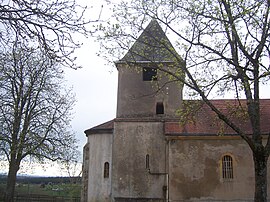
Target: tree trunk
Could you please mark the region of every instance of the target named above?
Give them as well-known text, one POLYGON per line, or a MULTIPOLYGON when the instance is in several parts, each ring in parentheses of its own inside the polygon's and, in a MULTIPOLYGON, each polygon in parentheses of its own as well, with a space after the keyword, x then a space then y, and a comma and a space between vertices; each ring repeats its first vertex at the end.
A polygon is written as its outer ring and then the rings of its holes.
POLYGON ((264 152, 257 152, 253 154, 254 165, 255 171, 255 191, 254 202, 267 202, 267 162, 268 158, 266 156, 265 158, 264 152))
POLYGON ((17 171, 19 170, 19 166, 16 162, 15 160, 10 162, 8 176, 7 180, 6 193, 5 198, 5 202, 13 202, 14 200, 15 189, 16 179, 17 171))

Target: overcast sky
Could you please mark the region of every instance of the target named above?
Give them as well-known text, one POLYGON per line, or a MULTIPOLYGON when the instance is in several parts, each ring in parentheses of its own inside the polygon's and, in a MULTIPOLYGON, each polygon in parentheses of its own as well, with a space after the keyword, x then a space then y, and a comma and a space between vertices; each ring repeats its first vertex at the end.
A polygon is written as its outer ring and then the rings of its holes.
POLYGON ((72 124, 73 129, 76 133, 76 135, 80 141, 80 151, 86 142, 86 137, 83 131, 92 127, 115 118, 116 110, 117 82, 117 71, 115 67, 107 65, 106 61, 96 55, 97 50, 98 46, 93 40, 89 39, 80 50, 77 51, 78 62, 83 68, 78 70, 68 69, 66 71, 66 77, 68 84, 73 86, 73 90, 76 94, 77 103, 74 109, 74 117, 72 124))
MULTIPOLYGON (((78 58, 78 62, 83 68, 78 70, 68 69, 66 71, 66 77, 68 84, 73 86, 73 89, 76 94, 77 103, 74 109, 74 118, 72 122, 72 127, 77 137, 80 141, 80 152, 86 142, 86 137, 84 133, 85 130, 115 118, 116 114, 117 90, 117 69, 113 66, 108 66, 106 61, 96 55, 98 48, 98 44, 89 39, 80 50, 77 51, 78 58)), ((263 86, 261 93, 261 98, 270 98, 270 93, 269 86, 263 86)), ((234 97, 225 97, 229 99, 234 97)))
MULTIPOLYGON (((66 78, 69 85, 73 86, 73 91, 75 92, 77 101, 74 110, 74 118, 72 122, 72 127, 79 141, 80 151, 82 152, 83 147, 86 142, 86 137, 84 133, 85 130, 115 118, 116 110, 117 82, 117 69, 113 66, 109 66, 105 60, 97 56, 99 46, 97 42, 94 42, 94 38, 90 37, 83 41, 83 46, 75 52, 77 57, 77 61, 78 65, 82 66, 82 69, 72 70, 74 69, 66 69, 66 78)), ((104 0, 78 0, 76 1, 82 5, 87 5, 89 9, 86 15, 89 19, 94 20, 99 18, 108 19, 110 14, 110 12, 108 7, 104 0), (100 16, 101 6, 102 8, 102 12, 100 16)))
MULTIPOLYGON (((87 140, 84 132, 85 130, 115 118, 116 112, 117 86, 117 71, 115 67, 107 65, 106 61, 96 55, 98 48, 98 44, 91 39, 92 38, 85 40, 83 47, 76 51, 77 61, 83 68, 78 70, 68 69, 65 70, 68 85, 73 86, 73 90, 76 95, 77 102, 74 108, 74 118, 72 122, 72 128, 79 140, 79 148, 82 153, 83 147, 87 140)), ((262 98, 270 98, 270 91, 266 85, 262 93, 262 98)), ((93 0, 95 6, 94 10, 98 11, 102 2, 101 0, 93 0)), ((46 175, 57 175, 58 170, 52 169, 46 172, 46 175)), ((92 13, 97 17, 98 13, 92 13)), ((84 2, 89 2, 86 0, 80 0, 84 2)))
MULTIPOLYGON (((76 94, 77 102, 74 111, 74 118, 72 122, 72 127, 75 132, 77 137, 80 141, 80 152, 86 142, 86 137, 83 130, 85 130, 115 118, 116 112, 117 84, 117 69, 113 66, 108 66, 106 61, 96 55, 99 48, 97 42, 95 43, 93 38, 90 38, 85 41, 83 47, 76 51, 76 55, 78 58, 77 63, 84 68, 78 70, 68 69, 66 71, 66 79, 68 80, 68 84, 73 86, 73 89, 76 94)), ((91 19, 96 19, 100 13, 101 4, 103 7, 102 18, 108 18, 110 12, 104 0, 94 0, 90 1, 86 0, 80 0, 83 4, 87 4, 91 7, 91 19)), ((268 86, 264 86, 261 92, 261 98, 270 98, 270 91, 268 86)), ((234 97, 225 97, 229 99, 234 97)))

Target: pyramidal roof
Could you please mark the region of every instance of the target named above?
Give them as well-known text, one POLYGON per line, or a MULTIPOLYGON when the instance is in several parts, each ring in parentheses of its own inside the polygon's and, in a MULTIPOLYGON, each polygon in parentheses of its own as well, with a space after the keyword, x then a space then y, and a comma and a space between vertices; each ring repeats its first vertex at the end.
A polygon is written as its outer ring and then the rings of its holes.
POLYGON ((153 19, 145 29, 127 53, 120 61, 121 62, 172 62, 176 60, 176 57, 180 58, 180 57, 177 53, 174 48, 157 21, 153 19))

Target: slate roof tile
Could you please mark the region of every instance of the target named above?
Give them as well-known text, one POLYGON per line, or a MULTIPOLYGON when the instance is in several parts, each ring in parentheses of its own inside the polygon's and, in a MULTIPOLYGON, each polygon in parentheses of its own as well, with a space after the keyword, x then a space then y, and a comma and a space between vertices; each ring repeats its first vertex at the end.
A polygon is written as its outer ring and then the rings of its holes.
POLYGON ((145 29, 133 45, 126 54, 119 62, 174 62, 177 56, 179 59, 180 57, 174 48, 159 24, 156 20, 153 19, 145 29))

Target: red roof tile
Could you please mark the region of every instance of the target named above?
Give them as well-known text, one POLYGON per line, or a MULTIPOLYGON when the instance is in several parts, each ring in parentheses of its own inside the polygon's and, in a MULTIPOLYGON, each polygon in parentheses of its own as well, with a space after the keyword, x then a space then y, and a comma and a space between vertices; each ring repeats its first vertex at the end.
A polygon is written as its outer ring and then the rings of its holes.
MULTIPOLYGON (((186 103, 185 106, 193 106, 192 111, 197 107, 196 111, 184 124, 180 124, 180 121, 168 122, 165 123, 165 134, 168 135, 218 135, 216 134, 225 135, 233 135, 237 133, 231 129, 231 128, 218 118, 216 114, 204 103, 200 104, 199 101, 190 100, 188 101, 183 101, 186 103)), ((236 100, 211 100, 211 103, 224 113, 227 116, 240 128, 247 134, 252 134, 252 130, 251 125, 243 110, 240 114, 240 105, 244 109, 246 109, 246 100, 241 100, 240 103, 236 100)), ((261 134, 270 134, 270 99, 260 99, 261 123, 261 134)))
MULTIPOLYGON (((193 112, 196 112, 187 120, 185 124, 179 124, 182 123, 179 119, 169 120, 165 120, 165 135, 179 135, 186 136, 193 135, 197 136, 206 135, 233 135, 237 134, 233 130, 217 117, 217 115, 204 103, 200 101, 188 100, 183 101, 185 104, 183 108, 186 109, 186 107, 191 107, 193 112)), ((251 134, 252 132, 250 123, 243 111, 240 114, 239 106, 239 102, 236 100, 211 100, 212 104, 214 105, 225 114, 240 128, 247 134, 251 134)), ((261 123, 261 134, 270 134, 270 99, 260 99, 261 123)), ((84 131, 86 135, 94 134, 113 133, 114 126, 114 122, 120 120, 114 119, 84 131)), ((146 122, 155 121, 159 121, 156 119, 145 119, 136 119, 137 121, 142 120, 146 122)), ((246 100, 240 100, 241 106, 244 109, 246 109, 246 100)), ((120 119, 123 121, 135 121, 132 119, 120 119)))

